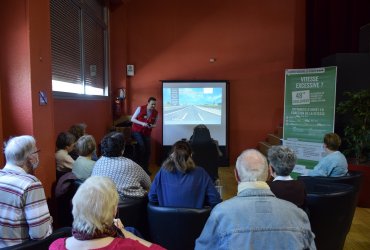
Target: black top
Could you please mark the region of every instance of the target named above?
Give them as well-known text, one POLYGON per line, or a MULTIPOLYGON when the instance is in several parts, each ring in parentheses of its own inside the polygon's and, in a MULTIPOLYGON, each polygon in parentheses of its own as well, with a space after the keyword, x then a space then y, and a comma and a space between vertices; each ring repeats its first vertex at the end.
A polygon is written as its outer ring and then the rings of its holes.
POLYGON ((303 182, 304 181, 296 180, 289 180, 285 181, 281 180, 277 180, 275 181, 267 182, 267 183, 270 187, 271 191, 274 193, 277 198, 283 199, 289 201, 293 203, 299 207, 305 209, 305 201, 306 195, 305 186, 303 182))

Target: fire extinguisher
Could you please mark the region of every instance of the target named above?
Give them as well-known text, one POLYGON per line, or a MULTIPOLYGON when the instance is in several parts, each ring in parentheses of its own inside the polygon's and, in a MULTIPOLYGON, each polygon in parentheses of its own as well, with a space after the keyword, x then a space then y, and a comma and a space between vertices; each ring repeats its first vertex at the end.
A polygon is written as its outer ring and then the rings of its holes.
POLYGON ((126 90, 123 88, 119 88, 118 91, 118 95, 115 99, 114 101, 114 105, 113 109, 114 111, 114 115, 117 119, 118 118, 121 116, 122 110, 122 105, 124 98, 125 100, 126 94, 126 90))

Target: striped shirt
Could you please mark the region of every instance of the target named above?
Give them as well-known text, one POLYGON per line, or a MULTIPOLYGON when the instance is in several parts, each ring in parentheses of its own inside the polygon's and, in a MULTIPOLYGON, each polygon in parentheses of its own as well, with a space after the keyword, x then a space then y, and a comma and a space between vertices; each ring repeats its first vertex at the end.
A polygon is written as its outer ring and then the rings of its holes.
POLYGON ((30 239, 37 240, 45 238, 52 233, 52 217, 50 216, 43 187, 41 183, 35 176, 28 174, 20 167, 12 164, 7 163, 5 167, 0 172, 0 248, 13 245, 19 244, 30 239))

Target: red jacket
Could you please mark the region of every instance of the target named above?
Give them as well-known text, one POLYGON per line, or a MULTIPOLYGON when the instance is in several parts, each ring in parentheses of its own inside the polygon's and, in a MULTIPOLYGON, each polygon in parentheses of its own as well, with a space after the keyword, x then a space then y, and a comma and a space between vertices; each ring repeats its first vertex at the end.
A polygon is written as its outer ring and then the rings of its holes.
MULTIPOLYGON (((147 105, 144 105, 140 107, 140 111, 137 117, 135 118, 138 120, 145 123, 152 124, 152 125, 156 122, 157 114, 158 114, 157 110, 153 109, 149 117, 147 115, 147 105)), ((152 128, 145 127, 135 123, 133 123, 132 126, 132 132, 138 132, 145 136, 150 136, 152 129, 152 128)))

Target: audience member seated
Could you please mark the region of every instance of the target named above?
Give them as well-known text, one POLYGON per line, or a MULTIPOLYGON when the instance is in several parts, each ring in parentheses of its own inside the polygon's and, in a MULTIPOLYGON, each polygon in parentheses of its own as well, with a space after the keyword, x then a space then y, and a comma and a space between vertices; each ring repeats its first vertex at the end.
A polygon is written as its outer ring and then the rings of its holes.
POLYGON ((189 144, 184 141, 178 141, 173 146, 172 151, 168 158, 164 161, 163 165, 155 177, 149 193, 149 201, 153 203, 159 203, 159 206, 171 207, 194 208, 201 208, 205 206, 210 206, 212 207, 221 202, 220 194, 217 191, 211 179, 204 169, 196 166, 191 157, 192 152, 189 144))
POLYGON ((272 146, 268 151, 269 170, 271 175, 275 179, 271 182, 272 181, 267 182, 271 190, 278 198, 286 200, 291 202, 303 209, 306 209, 305 204, 306 193, 305 188, 303 181, 297 180, 293 180, 290 175, 296 163, 297 158, 293 150, 285 146, 279 146, 272 146))
POLYGON ((117 211, 118 195, 115 184, 108 178, 104 177, 95 176, 89 178, 80 186, 72 200, 73 206, 72 212, 74 217, 72 232, 72 237, 59 239, 53 242, 48 249, 52 250, 73 249, 164 249, 157 245, 153 244, 138 237, 126 230, 120 220, 114 218, 117 211))
POLYGON ((79 156, 76 160, 73 165, 72 171, 78 179, 82 180, 83 181, 89 177, 90 177, 95 163, 96 162, 92 160, 92 156, 96 149, 96 143, 94 138, 90 135, 85 135, 81 137, 80 137, 76 143, 75 148, 78 152, 79 156))
POLYGON ((63 227, 71 227, 73 222, 72 211, 72 199, 79 186, 81 181, 77 178, 73 172, 68 172, 61 176, 57 182, 55 189, 55 194, 57 209, 57 214, 56 219, 58 226, 63 227))
MULTIPOLYGON (((76 141, 81 137, 86 134, 86 131, 87 125, 84 123, 73 124, 69 129, 68 132, 74 135, 76 139, 76 141)), ((77 149, 74 147, 69 153, 69 154, 75 161, 79 156, 77 149)))
POLYGON ((290 202, 275 197, 266 182, 268 175, 268 167, 266 159, 261 153, 256 150, 252 149, 243 152, 238 158, 236 163, 235 174, 238 184, 238 192, 237 196, 219 204, 214 208, 204 227, 200 236, 197 240, 195 249, 307 249, 316 249, 314 239, 314 235, 311 230, 310 223, 305 212, 290 202))
POLYGON ((348 170, 348 164, 346 159, 344 155, 338 150, 341 143, 341 138, 335 133, 329 133, 324 136, 324 142, 323 146, 326 156, 322 158, 312 171, 308 172, 308 175, 313 176, 327 176, 334 177, 343 176, 347 174, 348 170))
POLYGON ((143 198, 147 196, 147 191, 150 187, 151 182, 150 178, 140 166, 133 161, 122 156, 124 152, 125 143, 123 134, 118 132, 111 132, 104 137, 101 143, 101 149, 102 157, 95 163, 92 176, 105 176, 110 178, 116 184, 121 200, 143 198))
POLYGON ((0 206, 0 248, 16 245, 31 239, 34 240, 40 240, 45 238, 52 233, 52 218, 50 215, 43 187, 41 183, 33 174, 39 163, 38 151, 35 140, 32 136, 26 135, 12 138, 6 143, 4 153, 5 153, 6 165, 0 172, 0 195, 1 199, 0 206))
POLYGON ((212 179, 214 181, 218 179, 218 175, 219 157, 223 155, 218 146, 218 142, 211 138, 210 131, 205 125, 201 124, 194 127, 193 134, 190 138, 189 142, 192 148, 193 153, 192 157, 196 165, 201 167, 205 169, 212 179))
POLYGON ((72 167, 74 162, 73 158, 68 154, 74 147, 75 142, 76 140, 74 135, 68 132, 61 132, 58 136, 56 142, 56 151, 55 155, 56 163, 56 168, 57 180, 64 174, 68 172, 72 171, 72 167))

